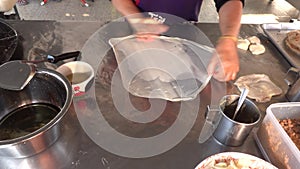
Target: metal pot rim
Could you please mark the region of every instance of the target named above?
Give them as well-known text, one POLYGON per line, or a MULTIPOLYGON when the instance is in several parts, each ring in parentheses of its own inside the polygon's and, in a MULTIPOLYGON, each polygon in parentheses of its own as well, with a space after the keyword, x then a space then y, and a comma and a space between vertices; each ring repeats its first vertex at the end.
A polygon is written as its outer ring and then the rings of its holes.
POLYGON ((220 105, 223 103, 232 98, 239 98, 240 96, 235 94, 225 95, 220 101, 220 103, 219 107, 218 105, 220 111, 219 111, 224 117, 225 118, 233 123, 238 124, 244 126, 248 126, 255 125, 261 121, 261 115, 262 117, 260 110, 258 108, 250 99, 246 98, 245 101, 246 103, 247 101, 249 105, 250 103, 257 111, 259 115, 258 119, 254 122, 250 123, 243 123, 236 121, 233 120, 226 115, 223 111, 220 105))
POLYGON ((0 24, 2 24, 9 28, 13 33, 14 35, 9 37, 1 38, 0 37, 0 41, 3 40, 11 39, 14 38, 15 42, 15 44, 12 50, 12 54, 7 57, 0 57, 0 64, 2 64, 7 61, 10 60, 14 53, 17 47, 18 42, 19 38, 19 35, 17 31, 8 23, 3 19, 0 19, 0 24))
POLYGON ((23 136, 8 140, 0 140, 0 149, 3 148, 16 145, 22 143, 20 144, 24 144, 27 141, 39 136, 40 134, 49 130, 54 127, 57 123, 59 123, 64 116, 68 110, 71 104, 73 96, 71 84, 69 82, 64 76, 57 72, 56 71, 44 68, 38 68, 36 73, 44 74, 48 74, 56 78, 63 83, 67 91, 68 91, 66 97, 66 101, 60 111, 52 120, 42 127, 35 131, 23 136))

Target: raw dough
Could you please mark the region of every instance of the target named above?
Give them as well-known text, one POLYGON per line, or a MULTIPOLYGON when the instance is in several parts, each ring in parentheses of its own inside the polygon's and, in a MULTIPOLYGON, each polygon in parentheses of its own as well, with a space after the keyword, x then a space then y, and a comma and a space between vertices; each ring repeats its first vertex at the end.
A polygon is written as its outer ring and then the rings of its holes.
POLYGON ((249 47, 250 52, 254 55, 259 55, 264 53, 265 51, 265 47, 263 45, 259 44, 251 44, 249 47))
POLYGON ((254 99, 258 102, 267 102, 271 100, 272 96, 279 95, 282 93, 282 90, 272 82, 268 76, 264 74, 253 74, 249 75, 246 75, 239 78, 238 78, 234 84, 238 87, 240 91, 244 88, 248 88, 249 90, 247 97, 254 99))
POLYGON ((122 38, 112 38, 109 42, 113 48, 122 76, 128 79, 130 79, 137 75, 140 78, 146 81, 160 80, 162 82, 171 82, 175 80, 184 80, 193 77, 201 81, 203 79, 209 76, 206 69, 206 65, 210 59, 209 59, 213 52, 211 48, 205 46, 198 49, 191 44, 182 39, 172 38, 153 36, 151 41, 147 42, 142 42, 134 36, 129 36, 122 38))
POLYGON ((250 36, 252 37, 247 38, 250 42, 252 44, 260 44, 261 42, 259 38, 255 36, 250 36))
POLYGON ((254 55, 259 55, 264 53, 265 52, 265 48, 261 43, 260 39, 259 38, 255 36, 252 36, 246 39, 238 39, 237 46, 237 48, 244 50, 248 50, 248 48, 250 52, 254 55))
POLYGON ((237 46, 238 48, 244 50, 248 50, 250 43, 250 41, 246 39, 238 39, 237 46))

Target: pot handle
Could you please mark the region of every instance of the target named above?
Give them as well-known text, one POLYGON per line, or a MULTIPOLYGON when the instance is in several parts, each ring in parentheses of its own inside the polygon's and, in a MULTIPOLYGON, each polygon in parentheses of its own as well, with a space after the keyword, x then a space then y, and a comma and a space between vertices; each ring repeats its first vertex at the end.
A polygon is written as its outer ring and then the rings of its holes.
POLYGON ((285 81, 289 87, 287 91, 286 96, 289 101, 300 101, 300 79, 299 81, 300 74, 300 70, 296 68, 292 67, 291 67, 286 74, 284 81, 285 79, 285 81))
POLYGON ((212 108, 208 106, 207 107, 205 114, 205 121, 199 136, 199 140, 198 138, 199 143, 203 143, 210 138, 213 133, 217 127, 219 123, 221 118, 220 111, 219 107, 215 108, 212 108))
POLYGON ((73 58, 77 59, 81 53, 80 51, 73 51, 75 52, 70 52, 61 54, 56 56, 50 55, 47 56, 47 60, 52 63, 58 63, 56 62, 61 61, 67 59, 73 58))

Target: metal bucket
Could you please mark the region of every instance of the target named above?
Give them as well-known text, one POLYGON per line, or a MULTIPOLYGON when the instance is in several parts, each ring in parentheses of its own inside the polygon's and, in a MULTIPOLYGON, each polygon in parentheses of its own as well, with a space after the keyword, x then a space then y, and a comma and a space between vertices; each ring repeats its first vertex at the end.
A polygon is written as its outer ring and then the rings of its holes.
POLYGON ((67 111, 68 110, 72 100, 72 89, 70 84, 65 77, 55 71, 46 69, 38 69, 32 80, 30 82, 23 90, 17 91, 7 90, 0 88, 0 156, 21 158, 31 156, 43 151, 53 144, 60 136, 62 125, 60 121, 67 111))

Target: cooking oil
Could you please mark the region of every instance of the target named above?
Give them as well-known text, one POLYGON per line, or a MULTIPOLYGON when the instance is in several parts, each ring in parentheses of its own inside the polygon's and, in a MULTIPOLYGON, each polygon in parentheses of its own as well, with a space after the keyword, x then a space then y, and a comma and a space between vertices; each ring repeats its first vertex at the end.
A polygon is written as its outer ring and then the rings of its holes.
POLYGON ((59 113, 60 109, 54 105, 42 103, 33 103, 35 104, 26 105, 18 108, 7 115, 2 119, 0 121, 0 141, 3 140, 8 140, 13 139, 24 136, 33 132, 39 129, 44 126, 48 123, 59 113))

